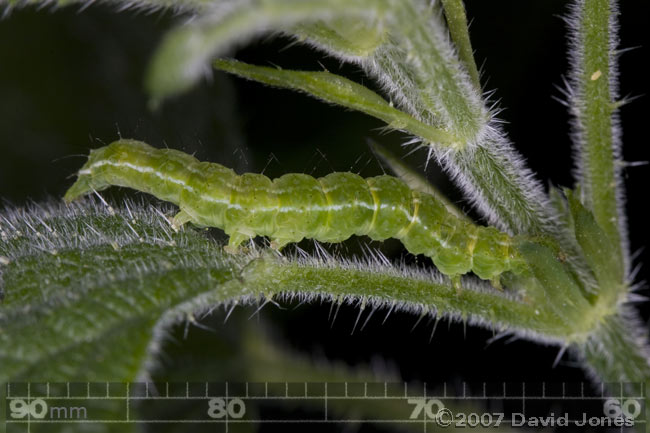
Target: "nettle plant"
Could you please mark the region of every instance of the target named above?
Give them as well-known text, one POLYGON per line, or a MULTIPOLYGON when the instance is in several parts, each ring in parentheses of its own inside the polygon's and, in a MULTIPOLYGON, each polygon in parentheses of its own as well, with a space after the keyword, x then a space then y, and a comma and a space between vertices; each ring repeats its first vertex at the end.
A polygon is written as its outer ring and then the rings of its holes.
POLYGON ((0 382, 34 377, 61 380, 99 377, 128 380, 146 376, 155 364, 163 334, 177 322, 193 323, 216 306, 320 299, 357 305, 362 313, 382 308, 459 320, 557 347, 561 355, 568 348, 597 381, 645 382, 650 376, 645 331, 630 303, 636 301, 623 200, 617 64, 617 6, 614 0, 573 1, 568 15, 571 65, 565 99, 572 116, 576 177, 573 189, 545 188, 510 143, 482 86, 472 51, 463 1, 385 0, 154 0, 125 7, 172 8, 192 19, 169 32, 150 63, 146 84, 153 108, 194 85, 211 68, 277 87, 293 89, 330 103, 368 114, 411 137, 405 145, 424 150, 424 157, 440 165, 473 205, 485 227, 467 216, 423 177, 376 143, 372 147, 394 174, 368 178, 340 171, 320 178, 291 173, 272 180, 260 174, 239 174, 219 164, 200 161, 178 150, 156 148, 139 141, 122 139, 93 151, 63 200, 26 208, 8 207, 0 214, 0 275, 4 300, 0 309, 0 382), (253 65, 218 57, 254 37, 275 31, 359 68, 381 89, 380 93, 329 71, 300 71, 253 65), (366 235, 375 240, 398 238, 410 253, 431 257, 434 270, 389 263, 379 252, 355 261, 327 253, 319 245, 313 255, 286 245, 308 238, 335 244, 354 235, 366 235), (129 201, 110 206, 97 192, 114 185, 131 187, 177 205, 180 209, 129 201), (230 237, 226 248, 199 228, 218 227, 230 237), (271 243, 251 240, 266 235, 271 243), (96 198, 76 200, 88 193, 96 198))

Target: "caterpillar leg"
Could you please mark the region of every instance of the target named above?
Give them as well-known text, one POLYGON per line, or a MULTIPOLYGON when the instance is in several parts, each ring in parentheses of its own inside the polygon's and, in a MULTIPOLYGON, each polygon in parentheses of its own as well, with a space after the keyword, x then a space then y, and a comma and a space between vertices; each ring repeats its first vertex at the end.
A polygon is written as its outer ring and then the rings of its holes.
POLYGON ((271 242, 270 247, 273 249, 278 251, 285 247, 288 244, 295 241, 296 240, 277 238, 275 238, 271 240, 271 242))
POLYGON ((499 291, 503 291, 503 285, 502 287, 500 276, 496 276, 491 279, 490 279, 492 286, 499 290, 499 291))
POLYGON ((461 284, 461 276, 460 274, 450 275, 450 279, 453 287, 455 288, 457 295, 460 295, 462 291, 461 284))
POLYGON ((172 222, 172 228, 176 231, 177 231, 185 224, 191 221, 192 217, 186 212, 184 210, 180 210, 173 218, 171 224, 172 222))
POLYGON ((237 232, 234 233, 230 234, 228 245, 225 246, 224 249, 227 253, 235 254, 239 252, 240 246, 243 242, 248 240, 252 237, 250 235, 237 232))

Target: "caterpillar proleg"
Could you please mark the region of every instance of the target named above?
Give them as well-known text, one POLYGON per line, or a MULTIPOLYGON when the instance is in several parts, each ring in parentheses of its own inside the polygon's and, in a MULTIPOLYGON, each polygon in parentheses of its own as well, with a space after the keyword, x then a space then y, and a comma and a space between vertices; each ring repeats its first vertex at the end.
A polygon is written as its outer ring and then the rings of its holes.
POLYGON ((318 178, 303 174, 287 174, 272 180, 261 174, 248 173, 240 175, 217 163, 201 162, 192 156, 176 150, 155 148, 136 140, 119 140, 107 146, 91 151, 88 161, 79 171, 77 180, 65 195, 66 202, 116 184, 148 193, 179 206, 180 212, 174 217, 177 224, 190 223, 223 229, 230 237, 228 247, 233 251, 244 241, 256 236, 269 236, 274 248, 281 248, 287 244, 309 238, 325 242, 340 242, 354 235, 366 235, 374 240, 399 239, 410 253, 428 255, 442 273, 454 278, 471 271, 483 279, 497 279, 501 273, 509 271, 518 273, 525 269, 525 263, 518 253, 510 236, 492 227, 482 227, 454 216, 433 196, 411 189, 400 179, 385 175, 365 179, 350 172, 337 172, 318 178))

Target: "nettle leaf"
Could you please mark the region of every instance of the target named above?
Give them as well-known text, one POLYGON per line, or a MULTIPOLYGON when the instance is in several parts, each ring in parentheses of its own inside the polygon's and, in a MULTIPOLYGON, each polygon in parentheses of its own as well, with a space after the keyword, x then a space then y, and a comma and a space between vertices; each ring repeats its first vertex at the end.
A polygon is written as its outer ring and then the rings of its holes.
POLYGON ((203 75, 210 72, 209 61, 221 52, 252 37, 266 32, 287 29, 299 23, 344 17, 372 21, 383 12, 383 2, 379 0, 363 0, 352 2, 341 0, 274 0, 252 1, 222 0, 196 20, 173 30, 165 37, 151 62, 146 84, 147 89, 155 106, 164 98, 188 89, 203 75))
POLYGON ((565 190, 572 217, 576 239, 590 268, 594 273, 602 291, 609 291, 614 300, 624 289, 624 265, 618 253, 618 249, 601 226, 597 222, 593 213, 586 209, 577 197, 569 190, 565 190))
POLYGON ((302 91, 317 98, 365 113, 386 122, 389 128, 403 130, 420 137, 427 141, 436 143, 445 146, 460 146, 460 141, 447 131, 423 123, 408 114, 397 109, 379 95, 367 88, 344 77, 325 71, 298 71, 252 65, 233 60, 219 59, 213 63, 215 68, 238 76, 274 86, 302 91))
POLYGON ((10 380, 135 380, 144 370, 166 325, 184 319, 207 305, 251 295, 244 287, 228 285, 242 265, 242 258, 223 255, 219 249, 210 248, 211 242, 195 231, 174 232, 163 216, 150 207, 130 206, 115 212, 106 207, 86 203, 80 206, 51 205, 22 211, 10 210, 1 217, 3 241, 0 254, 4 258, 1 273, 4 301, 0 310, 0 364, 0 382, 10 380))
POLYGON ((338 56, 343 57, 347 56, 350 61, 356 61, 369 56, 384 43, 387 37, 387 29, 379 22, 371 22, 343 17, 338 19, 333 19, 328 22, 319 21, 307 24, 298 24, 292 28, 289 34, 296 37, 303 42, 309 40, 317 43, 317 48, 324 48, 338 56))
POLYGON ((209 60, 251 37, 270 31, 289 33, 344 60, 356 62, 410 117, 395 111, 383 98, 345 79, 325 73, 300 73, 237 65, 231 72, 272 84, 306 91, 320 98, 369 113, 388 122, 390 126, 425 138, 437 128, 460 138, 465 145, 451 152, 449 146, 430 146, 430 155, 436 158, 490 223, 519 236, 518 250, 531 269, 531 277, 508 276, 506 287, 524 290, 502 292, 465 276, 457 289, 440 274, 391 265, 380 255, 369 254, 363 263, 326 256, 283 256, 255 247, 238 255, 225 254, 220 243, 191 227, 177 232, 168 220, 172 210, 128 202, 118 209, 88 201, 70 207, 59 204, 0 211, 0 349, 0 380, 130 380, 147 375, 169 325, 182 321, 191 322, 214 305, 296 297, 353 303, 370 318, 376 308, 406 309, 422 316, 435 313, 573 348, 589 369, 606 381, 646 382, 650 373, 644 328, 626 303, 635 300, 627 281, 630 271, 622 198, 616 60, 617 9, 615 0, 575 1, 570 21, 572 70, 569 103, 574 116, 580 199, 549 197, 508 140, 480 90, 460 0, 442 0, 448 25, 441 20, 440 7, 423 0, 222 0, 198 7, 193 1, 127 2, 123 6, 172 5, 197 11, 196 19, 170 32, 152 61, 146 87, 154 102, 187 89, 209 69, 209 60))
POLYGON ((174 210, 127 202, 117 210, 95 201, 85 201, 75 205, 52 203, 39 207, 5 210, 0 216, 0 282, 4 299, 0 309, 0 382, 23 380, 63 381, 68 380, 134 380, 146 375, 168 327, 180 321, 193 321, 209 308, 226 303, 248 303, 275 296, 279 300, 299 296, 304 300, 324 299, 357 305, 368 311, 383 307, 466 320, 486 326, 538 335, 556 341, 566 331, 551 314, 513 296, 466 278, 460 293, 443 277, 435 273, 387 265, 382 261, 370 258, 367 262, 345 261, 325 256, 318 258, 280 257, 276 254, 255 248, 249 252, 236 255, 225 253, 220 243, 191 227, 175 232, 168 220, 174 210))
MULTIPOLYGON (((209 7, 210 0, 117 0, 109 3, 115 5, 117 10, 122 11, 130 10, 143 11, 150 13, 165 9, 172 9, 177 12, 197 12, 209 7)), ((15 9, 25 8, 30 6, 60 8, 77 6, 77 9, 82 10, 97 2, 94 0, 6 0, 0 3, 0 15, 5 16, 10 14, 15 9)))

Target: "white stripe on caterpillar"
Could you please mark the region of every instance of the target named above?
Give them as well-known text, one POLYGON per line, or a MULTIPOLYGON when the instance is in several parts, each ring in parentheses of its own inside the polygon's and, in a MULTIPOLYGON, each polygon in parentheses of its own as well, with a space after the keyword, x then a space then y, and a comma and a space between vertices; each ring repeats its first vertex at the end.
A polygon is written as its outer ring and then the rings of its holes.
POLYGON ((507 271, 522 272, 526 266, 513 244, 513 239, 494 228, 478 226, 454 216, 433 196, 410 189, 399 179, 385 175, 364 179, 353 173, 332 173, 319 179, 303 174, 287 174, 273 180, 263 175, 250 173, 238 175, 232 170, 215 163, 200 162, 190 155, 171 149, 157 149, 135 140, 119 140, 105 147, 91 151, 89 159, 79 172, 77 182, 66 192, 65 199, 69 201, 87 193, 114 185, 129 187, 152 194, 159 198, 176 204, 181 208, 174 220, 179 224, 191 222, 197 225, 222 228, 230 237, 228 247, 233 251, 243 241, 258 235, 270 237, 275 248, 281 248, 288 243, 310 238, 325 242, 340 242, 354 235, 368 235, 372 240, 399 239, 411 253, 428 255, 442 273, 454 277, 472 271, 483 279, 497 279, 500 274, 507 271))

